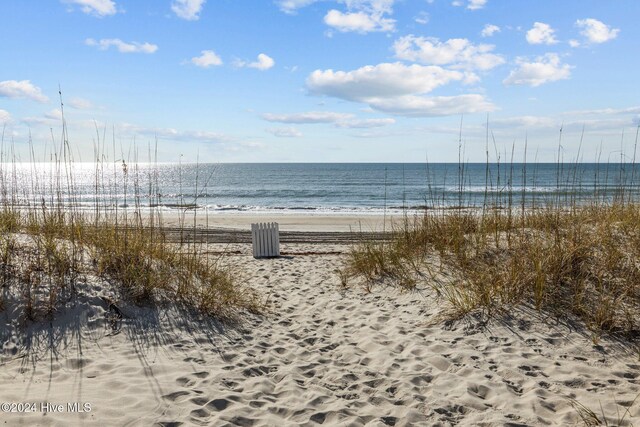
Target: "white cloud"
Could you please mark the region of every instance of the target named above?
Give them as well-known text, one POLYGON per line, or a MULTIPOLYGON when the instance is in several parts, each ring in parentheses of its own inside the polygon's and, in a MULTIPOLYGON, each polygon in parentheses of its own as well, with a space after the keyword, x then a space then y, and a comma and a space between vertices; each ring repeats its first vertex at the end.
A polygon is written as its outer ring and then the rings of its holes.
POLYGON ((43 116, 33 117, 26 117, 21 120, 24 123, 31 126, 37 126, 39 125, 49 127, 60 125, 62 120, 62 113, 60 109, 54 109, 42 115, 43 116))
POLYGON ((421 11, 414 19, 415 22, 422 25, 426 25, 429 21, 429 15, 427 12, 421 11))
POLYGON ((492 53, 494 46, 487 44, 475 45, 467 39, 450 39, 444 42, 432 37, 419 37, 408 35, 397 40, 394 44, 395 57, 401 59, 420 62, 425 64, 448 65, 457 68, 488 70, 504 63, 504 59, 499 55, 492 53))
POLYGON ((365 66, 350 72, 327 70, 317 70, 311 73, 307 80, 307 86, 313 93, 327 95, 354 101, 361 101, 369 98, 392 97, 417 93, 427 93, 438 87, 453 81, 459 81, 464 78, 464 74, 457 71, 447 70, 438 66, 406 65, 399 63, 384 63, 373 66, 365 66))
POLYGON ((394 30, 395 20, 383 17, 379 15, 371 15, 364 12, 350 12, 344 13, 333 9, 328 12, 324 18, 324 22, 329 26, 334 28, 342 32, 354 32, 363 33, 379 31, 384 32, 394 30))
POLYGON ((63 117, 61 109, 56 108, 44 114, 44 117, 48 119, 55 120, 62 120, 63 117))
POLYGON ((549 45, 557 43, 557 41, 554 36, 555 30, 551 28, 551 26, 545 23, 535 22, 533 26, 526 34, 526 39, 529 44, 544 44, 549 45))
POLYGON ((254 68, 261 70, 266 70, 271 68, 275 65, 275 61, 270 57, 264 53, 260 53, 258 56, 258 60, 247 65, 249 66, 247 67, 254 68))
MULTIPOLYGON (((385 32, 394 30, 396 21, 386 16, 393 14, 393 5, 396 0, 336 0, 336 2, 346 6, 346 11, 342 11, 335 9, 330 9, 324 18, 324 22, 332 28, 342 32, 352 32, 365 33, 378 31, 385 32)), ((276 3, 284 13, 293 14, 299 9, 310 5, 320 0, 277 0, 276 3)), ((331 31, 326 34, 331 37, 331 31)))
POLYGON ((301 132, 293 127, 286 127, 282 128, 271 128, 265 129, 265 131, 277 137, 286 137, 290 138, 295 137, 302 137, 303 135, 301 132))
POLYGON ((257 61, 249 63, 245 61, 240 60, 236 60, 233 64, 237 67, 245 67, 254 68, 263 71, 267 70, 271 68, 275 65, 275 61, 270 57, 264 53, 260 53, 257 58, 257 61))
POLYGON ((84 41, 87 46, 92 46, 97 47, 101 50, 107 50, 112 46, 122 53, 141 53, 150 54, 155 52, 158 50, 158 46, 154 44, 133 42, 128 43, 118 39, 102 39, 98 41, 91 38, 89 38, 84 41))
POLYGON ((208 131, 199 131, 189 130, 183 131, 172 128, 161 128, 140 126, 128 123, 122 123, 115 127, 120 136, 129 136, 140 135, 167 140, 191 142, 220 143, 233 142, 234 138, 220 133, 208 131))
POLYGON ((114 1, 110 0, 63 0, 64 3, 70 4, 74 4, 79 6, 83 13, 101 17, 113 15, 117 13, 116 5, 114 1))
POLYGON ((634 126, 634 114, 640 113, 640 107, 633 107, 620 109, 608 108, 596 110, 587 110, 569 111, 563 112, 554 116, 517 116, 502 118, 492 119, 490 123, 490 127, 497 130, 518 130, 530 132, 536 132, 551 131, 556 132, 562 127, 576 132, 580 132, 583 126, 588 130, 606 130, 617 132, 625 128, 634 126))
POLYGON ((30 99, 42 103, 46 103, 49 99, 44 95, 39 87, 35 86, 28 80, 17 81, 15 80, 8 80, 0 82, 0 97, 3 97, 15 99, 30 99))
POLYGON ((528 85, 534 87, 547 83, 569 78, 571 73, 571 66, 567 64, 562 64, 558 54, 549 53, 536 59, 535 62, 528 62, 523 58, 517 58, 518 68, 514 69, 510 74, 503 82, 506 85, 528 85))
POLYGON ((191 63, 199 67, 204 68, 208 68, 212 66, 218 66, 223 64, 223 62, 219 56, 215 52, 211 50, 202 50, 200 56, 191 58, 191 63))
POLYGON ((636 107, 618 108, 607 108, 591 110, 587 110, 569 111, 563 114, 572 115, 609 115, 619 115, 636 114, 640 114, 640 106, 634 106, 636 107))
POLYGON ((369 128, 386 126, 395 123, 395 119, 389 118, 361 119, 356 118, 353 114, 347 113, 327 112, 315 111, 310 112, 283 114, 264 113, 261 117, 267 121, 292 124, 317 124, 322 123, 333 124, 339 128, 369 128))
POLYGON ((376 118, 372 119, 354 119, 336 122, 336 127, 343 128, 374 128, 383 127, 389 125, 395 124, 396 120, 392 118, 376 118))
POLYGON ((448 70, 438 66, 406 65, 399 63, 384 63, 374 66, 366 66, 353 71, 315 70, 307 79, 307 86, 312 93, 330 96, 350 101, 366 103, 375 110, 406 116, 432 116, 492 110, 493 106, 480 95, 465 95, 449 97, 430 97, 420 96, 448 83, 456 81, 463 81, 467 78, 466 74, 458 71, 448 70))
POLYGON ((491 120, 490 127, 495 129, 514 128, 528 129, 530 130, 544 128, 559 128, 562 122, 556 118, 553 118, 541 116, 517 116, 513 117, 494 119, 491 120))
POLYGON ((467 9, 474 10, 482 9, 486 4, 488 0, 469 0, 469 2, 467 6, 467 9))
POLYGON ((330 10, 324 17, 325 24, 341 32, 348 32, 352 31, 364 34, 370 32, 389 32, 395 29, 395 20, 385 16, 393 13, 393 5, 396 0, 339 0, 340 3, 344 3, 347 9, 346 13, 334 9, 330 10))
POLYGON ((1 109, 0 110, 0 124, 6 124, 12 122, 12 118, 9 112, 5 110, 1 109))
POLYGON ((481 36, 484 37, 490 37, 497 33, 501 31, 500 27, 497 26, 492 24, 486 24, 481 32, 481 36))
POLYGON ((352 118, 353 114, 344 113, 311 111, 311 112, 284 114, 280 114, 266 113, 261 116, 264 119, 271 122, 302 124, 325 123, 334 123, 352 118))
POLYGON ((391 114, 413 117, 431 117, 495 111, 495 106, 485 99, 482 95, 474 94, 466 94, 468 95, 428 97, 410 95, 392 98, 371 99, 369 103, 374 109, 391 114))
MULTIPOLYGON (((470 10, 476 10, 481 9, 486 5, 487 1, 488 0, 468 0, 466 8, 470 10)), ((460 7, 464 5, 465 3, 461 0, 453 0, 451 4, 456 7, 460 7)))
POLYGON ((576 48, 580 46, 580 42, 578 40, 572 39, 568 42, 571 48, 576 48))
POLYGON ((93 104, 89 101, 85 99, 76 97, 74 97, 65 102, 65 106, 66 104, 72 108, 82 110, 87 110, 93 108, 93 104))
POLYGON ((295 13, 299 8, 305 7, 318 1, 319 0, 278 0, 277 3, 281 10, 286 13, 291 14, 295 13))
POLYGON ((592 18, 586 18, 588 19, 577 20, 575 24, 577 27, 582 28, 581 34, 587 38, 592 43, 603 43, 616 38, 620 30, 618 29, 612 29, 607 25, 600 21, 592 18))
POLYGON ((198 20, 204 4, 207 0, 173 0, 171 7, 172 11, 179 17, 183 19, 193 21, 198 20))

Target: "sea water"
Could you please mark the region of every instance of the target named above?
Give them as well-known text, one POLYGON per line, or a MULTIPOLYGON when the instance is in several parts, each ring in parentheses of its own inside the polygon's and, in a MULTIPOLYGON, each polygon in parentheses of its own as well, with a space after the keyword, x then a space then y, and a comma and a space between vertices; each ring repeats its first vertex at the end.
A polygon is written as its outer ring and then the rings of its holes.
POLYGON ((562 164, 550 163, 522 164, 386 163, 272 163, 250 164, 127 164, 118 162, 101 164, 81 163, 68 166, 50 163, 2 164, 0 188, 3 202, 32 206, 62 202, 93 210, 98 203, 101 208, 128 208, 152 206, 167 210, 187 208, 205 209, 212 214, 224 212, 251 213, 271 212, 321 214, 371 214, 437 208, 521 205, 524 200, 527 205, 542 205, 548 203, 583 203, 595 200, 611 201, 617 197, 634 198, 639 194, 640 167, 629 164, 562 164))

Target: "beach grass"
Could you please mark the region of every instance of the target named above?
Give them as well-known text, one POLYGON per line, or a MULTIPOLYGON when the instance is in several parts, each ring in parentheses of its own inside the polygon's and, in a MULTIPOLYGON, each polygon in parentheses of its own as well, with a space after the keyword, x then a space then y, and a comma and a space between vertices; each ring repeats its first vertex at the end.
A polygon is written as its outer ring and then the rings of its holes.
MULTIPOLYGON (((563 318, 574 318, 585 324, 595 342, 605 333, 623 336, 636 341, 640 335, 640 205, 634 196, 637 185, 634 172, 631 179, 618 178, 612 188, 606 184, 607 194, 595 187, 591 198, 578 201, 573 195, 580 185, 572 166, 558 163, 558 187, 569 181, 569 191, 546 200, 525 202, 524 193, 519 204, 515 202, 515 192, 510 186, 514 165, 503 165, 502 187, 487 180, 484 205, 480 206, 464 206, 462 184, 460 191, 460 207, 445 207, 432 200, 431 208, 414 216, 405 215, 392 232, 392 238, 385 241, 366 241, 354 245, 340 273, 343 286, 360 284, 368 291, 377 283, 391 284, 402 289, 412 289, 420 284, 431 288, 448 306, 450 316, 459 317, 478 311, 488 318, 505 313, 522 304, 527 304, 544 313, 563 318)), ((635 162, 621 169, 635 172, 635 162)))
MULTIPOLYGON (((27 164, 18 164, 11 146, 2 140, 0 166, 0 265, 2 277, 2 291, 0 295, 0 310, 10 304, 28 320, 52 319, 64 304, 76 295, 77 285, 88 278, 103 280, 117 290, 118 300, 138 304, 177 303, 205 315, 223 319, 234 318, 241 312, 262 310, 256 292, 240 283, 238 272, 230 265, 208 255, 204 244, 196 243, 195 215, 193 219, 193 241, 184 240, 184 231, 191 227, 185 218, 192 213, 186 208, 180 211, 180 239, 170 238, 163 225, 162 212, 152 203, 160 192, 157 179, 146 189, 140 189, 138 165, 124 160, 109 160, 105 153, 107 146, 97 133, 94 179, 97 197, 91 207, 80 207, 73 160, 63 121, 63 132, 60 144, 53 147, 49 163, 38 162, 33 156, 27 164), (18 168, 33 171, 28 185, 18 180, 18 168), (44 163, 49 170, 44 174, 37 173, 44 163), (104 171, 113 169, 114 173, 107 179, 104 171), (140 203, 143 196, 149 200, 148 205, 140 203)), ((157 176, 152 167, 146 173, 157 176)), ((115 152, 115 142, 111 148, 115 152)))

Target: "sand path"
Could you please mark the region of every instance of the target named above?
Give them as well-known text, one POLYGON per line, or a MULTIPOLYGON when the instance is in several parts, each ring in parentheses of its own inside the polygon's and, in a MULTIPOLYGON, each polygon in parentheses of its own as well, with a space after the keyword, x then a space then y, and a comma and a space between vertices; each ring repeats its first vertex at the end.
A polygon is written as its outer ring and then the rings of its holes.
MULTIPOLYGON (((102 320, 106 308, 94 300, 87 301, 85 309, 90 311, 81 329, 60 331, 56 355, 41 352, 39 361, 32 359, 36 352, 0 365, 0 400, 12 402, 46 401, 55 403, 90 402, 90 413, 0 414, 0 422, 9 425, 227 425, 253 426, 342 425, 348 426, 479 425, 572 425, 581 420, 571 404, 572 397, 600 414, 600 408, 616 419, 640 392, 640 362, 638 354, 613 342, 604 341, 596 348, 587 336, 565 325, 543 320, 523 310, 501 323, 483 327, 472 321, 429 325, 440 307, 427 290, 405 293, 379 287, 369 294, 358 288, 342 292, 335 270, 347 245, 283 245, 292 255, 278 259, 254 260, 246 243, 226 247, 240 252, 231 259, 245 271, 245 279, 268 299, 271 311, 265 316, 248 316, 239 326, 200 322, 178 313, 124 308, 131 318, 125 318, 120 334, 109 336, 102 320)), ((636 421, 640 414, 638 401, 630 410, 636 421)))

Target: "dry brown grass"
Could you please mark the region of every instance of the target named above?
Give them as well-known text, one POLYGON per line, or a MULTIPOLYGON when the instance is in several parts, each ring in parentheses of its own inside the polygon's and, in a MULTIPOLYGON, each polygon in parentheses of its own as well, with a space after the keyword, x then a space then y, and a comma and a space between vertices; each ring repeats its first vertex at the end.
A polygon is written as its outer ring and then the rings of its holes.
POLYGON ((431 285, 458 315, 481 309, 489 316, 523 303, 530 303, 537 309, 559 316, 573 315, 582 320, 596 338, 605 332, 633 336, 640 333, 640 206, 636 204, 611 203, 584 207, 536 209, 517 214, 496 210, 484 215, 477 212, 457 211, 445 213, 429 213, 395 232, 391 242, 367 242, 354 247, 342 272, 345 281, 359 277, 368 289, 376 280, 386 278, 404 288, 411 288, 420 282, 431 285), (438 274, 444 271, 451 276, 445 280, 438 274))
MULTIPOLYGON (((160 212, 154 206, 160 192, 157 169, 147 168, 150 179, 149 188, 140 189, 138 165, 122 159, 109 161, 107 151, 116 152, 115 141, 110 148, 101 139, 98 131, 95 146, 94 180, 96 199, 93 208, 80 208, 78 201, 80 197, 74 174, 75 167, 69 146, 67 131, 63 116, 61 141, 55 147, 46 163, 39 163, 33 156, 29 163, 18 166, 12 148, 0 141, 0 271, 2 283, 0 290, 0 310, 4 309, 9 296, 14 304, 17 298, 20 312, 28 319, 34 320, 53 317, 64 302, 74 297, 77 282, 89 276, 101 278, 117 288, 122 299, 139 304, 168 302, 186 305, 203 314, 223 319, 233 317, 243 311, 259 311, 261 306, 255 293, 238 281, 239 273, 229 266, 224 266, 207 254, 204 245, 170 241, 164 233, 160 212), (27 182, 19 182, 18 168, 29 171, 27 182), (150 201, 146 207, 139 201, 144 197, 150 201), (127 209, 118 209, 122 204, 129 205, 127 209), (112 170, 113 175, 104 172, 112 170)), ((187 228, 184 210, 181 222, 183 228, 187 228)), ((153 157, 149 148, 150 164, 153 157)))
MULTIPOLYGON (((237 282, 238 272, 210 257, 202 247, 169 241, 160 228, 119 220, 118 225, 106 219, 98 224, 79 215, 72 220, 63 214, 55 217, 16 214, 8 227, 0 228, 0 261, 3 295, 16 291, 21 295, 24 312, 28 320, 51 319, 65 299, 72 298, 77 281, 86 276, 101 277, 119 288, 122 299, 139 304, 150 304, 162 302, 173 302, 197 309, 200 313, 223 319, 233 317, 243 311, 260 311, 260 303, 255 292, 237 282)), ((0 298, 0 310, 4 299, 0 298)))

